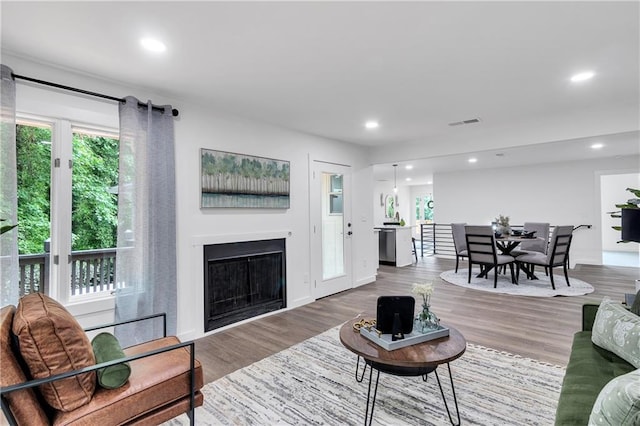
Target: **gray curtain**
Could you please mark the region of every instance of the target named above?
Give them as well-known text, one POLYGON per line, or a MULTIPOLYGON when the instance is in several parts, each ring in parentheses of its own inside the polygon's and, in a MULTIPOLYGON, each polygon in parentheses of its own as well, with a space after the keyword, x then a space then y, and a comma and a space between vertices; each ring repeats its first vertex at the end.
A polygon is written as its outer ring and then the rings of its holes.
MULTIPOLYGON (((146 106, 139 106, 138 100, 129 96, 120 106, 120 143, 118 209, 118 229, 116 267, 116 320, 127 320, 164 311, 167 315, 167 333, 176 335, 177 290, 176 266, 175 189, 174 129, 171 106, 165 106, 163 111, 153 110, 149 101, 146 106)), ((115 332, 122 346, 128 346, 161 336, 162 320, 153 320, 116 327, 115 332)))
MULTIPOLYGON (((16 157, 15 82, 12 76, 12 70, 5 65, 1 65, 1 83, 0 154, 0 219, 4 219, 0 224, 0 226, 13 225, 17 223, 17 184, 16 157)), ((19 297, 18 278, 19 266, 17 236, 17 228, 0 235, 0 301, 2 306, 10 304, 16 305, 19 297)))

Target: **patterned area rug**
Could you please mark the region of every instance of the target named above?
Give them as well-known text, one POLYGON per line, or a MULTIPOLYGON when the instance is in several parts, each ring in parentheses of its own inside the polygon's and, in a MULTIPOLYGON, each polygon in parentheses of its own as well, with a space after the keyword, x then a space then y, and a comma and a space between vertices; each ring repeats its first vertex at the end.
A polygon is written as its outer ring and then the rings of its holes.
POLYGON ((567 286, 563 273, 559 270, 558 273, 554 273, 555 291, 551 286, 550 278, 546 276, 543 269, 539 269, 535 272, 539 280, 530 280, 521 272, 518 285, 511 284, 511 276, 509 271, 505 274, 500 274, 498 278, 497 288, 493 288, 493 271, 490 272, 488 278, 479 278, 475 277, 480 273, 479 269, 474 268, 472 272, 471 283, 468 283, 468 269, 459 267, 457 275, 454 269, 441 273, 440 277, 445 281, 458 286, 476 290, 514 295, 540 297, 569 296, 576 296, 588 294, 594 292, 593 286, 586 282, 569 276, 570 286, 567 286))
MULTIPOLYGON (((361 425, 364 421, 368 382, 368 372, 362 384, 355 381, 356 356, 340 344, 337 327, 204 386, 205 404, 196 410, 196 425, 361 425)), ((463 425, 553 425, 564 368, 479 346, 468 344, 466 354, 451 363, 452 372, 463 425)), ((377 425, 445 425, 449 423, 435 376, 430 374, 426 383, 419 377, 398 377, 381 373, 373 423, 377 425)), ((438 372, 451 408, 452 402, 447 370, 443 365, 438 372)), ((173 426, 188 424, 188 418, 184 415, 165 424, 173 426)))

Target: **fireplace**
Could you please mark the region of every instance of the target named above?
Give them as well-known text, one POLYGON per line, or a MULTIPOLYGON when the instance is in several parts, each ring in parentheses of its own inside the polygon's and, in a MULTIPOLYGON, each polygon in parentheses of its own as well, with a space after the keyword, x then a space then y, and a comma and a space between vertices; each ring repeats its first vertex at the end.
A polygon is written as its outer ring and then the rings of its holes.
POLYGON ((204 327, 206 332, 246 319, 286 307, 285 239, 266 240, 204 245, 204 327))

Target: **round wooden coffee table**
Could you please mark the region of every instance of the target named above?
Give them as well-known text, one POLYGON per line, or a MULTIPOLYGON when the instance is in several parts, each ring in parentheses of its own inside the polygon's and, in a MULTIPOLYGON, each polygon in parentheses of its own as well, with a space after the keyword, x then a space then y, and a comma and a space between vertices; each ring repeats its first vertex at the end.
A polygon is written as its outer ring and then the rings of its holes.
POLYGON ((343 345, 358 356, 356 367, 356 381, 362 382, 368 365, 370 367, 369 380, 365 418, 365 425, 372 423, 373 413, 375 403, 380 372, 400 376, 421 376, 425 382, 429 373, 433 372, 436 377, 446 410, 452 425, 460 425, 460 418, 451 369, 449 363, 462 356, 466 349, 466 340, 458 330, 448 326, 450 335, 448 336, 390 351, 384 349, 354 330, 353 325, 363 318, 375 318, 375 315, 362 315, 342 325, 340 332, 340 340, 343 345), (443 364, 447 364, 458 423, 454 423, 436 368, 443 364), (373 370, 377 371, 373 396, 371 399, 371 388, 373 381, 373 370), (361 356, 364 360, 364 369, 359 376, 358 370, 361 356), (369 404, 372 408, 369 414, 369 404))

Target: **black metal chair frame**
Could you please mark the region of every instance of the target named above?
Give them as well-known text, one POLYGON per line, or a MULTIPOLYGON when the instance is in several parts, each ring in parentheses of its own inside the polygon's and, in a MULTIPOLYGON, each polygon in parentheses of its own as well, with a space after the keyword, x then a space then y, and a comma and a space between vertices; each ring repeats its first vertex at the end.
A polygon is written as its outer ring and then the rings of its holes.
POLYGON ((456 260, 455 273, 459 272, 458 271, 459 264, 459 260, 462 258, 463 259, 468 257, 469 256, 461 255, 456 252, 456 260))
MULTIPOLYGON (((0 388, 0 401, 2 410, 7 420, 11 426, 17 426, 18 424, 13 414, 5 397, 5 394, 24 389, 36 387, 45 384, 101 369, 107 367, 153 356, 162 353, 182 348, 189 347, 190 355, 190 404, 187 413, 191 426, 195 425, 195 341, 188 341, 158 349, 152 350, 147 352, 97 364, 92 366, 55 375, 47 378, 30 380, 17 384, 0 388)), ((163 337, 166 337, 166 313, 160 313, 134 319, 96 326, 84 329, 85 332, 93 331, 97 330, 155 318, 159 317, 163 317, 163 337)))
MULTIPOLYGON (((468 284, 471 281, 472 265, 476 264, 480 265, 481 271, 480 276, 487 277, 491 269, 494 269, 494 288, 497 288, 498 268, 499 266, 508 265, 506 264, 498 264, 495 239, 493 235, 481 234, 471 234, 467 233, 466 235, 468 258, 469 256, 468 277, 468 284), (473 253, 487 255, 492 255, 493 259, 493 263, 473 260, 473 253), (491 247, 489 251, 475 251, 471 249, 471 245, 491 247), (474 239, 478 238, 485 239, 488 241, 470 241, 470 237, 474 239)), ((512 262, 508 263, 510 269, 512 281, 513 284, 517 284, 517 279, 514 270, 515 258, 512 262)))
POLYGON ((556 267, 562 266, 567 286, 570 286, 568 274, 569 254, 572 238, 572 234, 564 235, 557 235, 553 244, 550 263, 528 263, 520 261, 516 261, 517 269, 517 278, 521 269, 523 269, 530 276, 534 276, 534 269, 536 265, 545 267, 548 272, 553 290, 556 290, 555 286, 553 272, 553 268, 556 267), (563 256, 559 260, 554 262, 558 248, 563 248, 566 246, 563 256))
MULTIPOLYGON (((456 257, 456 261, 455 272, 457 274, 459 266, 459 262, 461 258, 463 259, 468 257, 468 255, 463 255, 459 253, 458 248, 456 244, 456 239, 453 232, 453 226, 452 229, 452 239, 454 243, 454 248, 456 257)), ((467 254, 468 252, 468 247, 467 249, 467 254)))
POLYGON ((416 263, 418 262, 418 258, 416 246, 416 238, 414 237, 412 237, 412 244, 413 248, 412 253, 415 257, 416 263))

